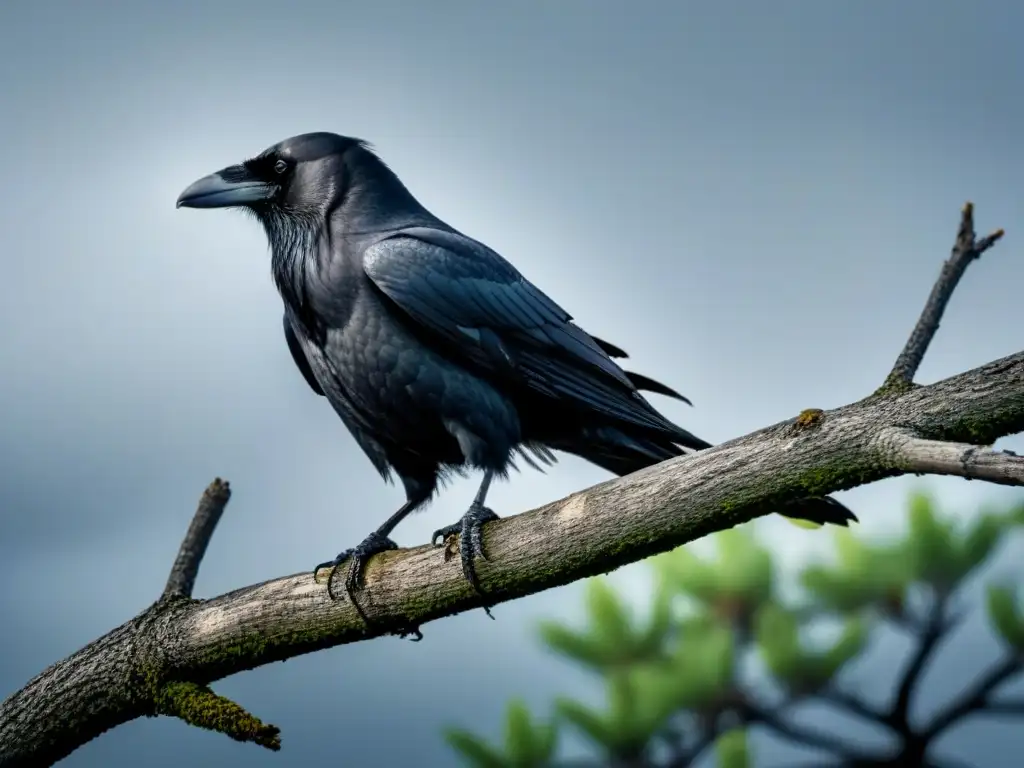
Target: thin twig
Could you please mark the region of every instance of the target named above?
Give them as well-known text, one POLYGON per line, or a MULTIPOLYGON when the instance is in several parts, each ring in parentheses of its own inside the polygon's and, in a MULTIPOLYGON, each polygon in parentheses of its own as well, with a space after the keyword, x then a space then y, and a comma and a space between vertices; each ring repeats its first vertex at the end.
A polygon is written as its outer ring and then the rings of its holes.
POLYGON ((1024 698, 1020 698, 1008 699, 987 702, 984 708, 984 712, 990 714, 997 714, 1013 715, 1017 716, 1024 715, 1024 698))
POLYGON ((889 718, 897 730, 903 734, 910 734, 909 712, 912 695, 928 662, 942 638, 951 626, 946 616, 946 607, 948 603, 948 595, 940 594, 936 598, 925 629, 919 639, 918 646, 904 672, 889 718))
POLYGON ((974 712, 985 709, 988 705, 988 697, 996 688, 1022 670, 1022 660, 1017 656, 1009 656, 983 676, 957 701, 948 706, 936 716, 921 736, 929 742, 960 720, 974 712))
POLYGON ((965 763, 946 757, 939 759, 926 758, 923 763, 921 768, 978 768, 977 764, 965 763))
POLYGON ((1003 236, 1004 232, 1001 228, 981 240, 976 240, 973 217, 973 204, 969 202, 964 205, 957 237, 950 257, 943 265, 942 269, 915 327, 882 388, 905 387, 911 386, 926 352, 938 328, 948 302, 969 264, 979 257, 1003 236))
POLYGON ((816 694, 815 698, 822 702, 827 703, 850 714, 856 715, 866 720, 891 727, 891 718, 886 714, 876 709, 865 702, 859 697, 853 694, 835 687, 831 687, 816 694))
POLYGON ((749 702, 744 702, 742 709, 742 713, 747 726, 760 724, 789 741, 832 753, 836 757, 849 761, 865 760, 871 757, 853 749, 849 743, 826 732, 811 728, 806 728, 775 714, 768 709, 759 707, 749 702))
POLYGON ((231 493, 229 483, 217 477, 203 493, 190 525, 177 555, 162 596, 164 600, 175 597, 191 597, 201 562, 216 527, 230 498, 231 493))

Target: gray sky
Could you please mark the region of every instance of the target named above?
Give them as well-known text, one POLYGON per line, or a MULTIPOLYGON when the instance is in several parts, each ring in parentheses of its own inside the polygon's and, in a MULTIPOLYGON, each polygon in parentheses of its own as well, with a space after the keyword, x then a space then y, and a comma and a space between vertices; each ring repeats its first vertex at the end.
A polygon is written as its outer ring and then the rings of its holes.
MULTIPOLYGON (((202 596, 307 568, 360 540, 401 502, 400 490, 383 485, 323 400, 312 395, 288 358, 263 233, 244 216, 174 209, 175 197, 192 180, 299 132, 327 130, 368 138, 425 205, 458 228, 498 249, 594 333, 630 350, 635 367, 680 389, 697 407, 659 401, 665 412, 710 441, 734 437, 811 407, 839 406, 869 393, 888 371, 950 247, 960 205, 973 199, 981 231, 1006 226, 1008 239, 968 272, 919 377, 932 381, 1020 349, 1021 219, 1020 169, 1024 166, 1024 57, 1019 43, 1024 7, 1012 2, 715 3, 590 0, 475 2, 47 2, 0 4, 0 146, 5 148, 0 204, 6 278, 1 284, 0 391, 0 695, 138 611, 158 594, 201 489, 217 474, 231 480, 235 496, 206 558, 196 591, 202 596)), ((506 698, 518 694, 543 709, 555 693, 586 693, 586 679, 539 650, 534 627, 539 618, 580 614, 578 584, 499 608, 493 623, 479 611, 427 626, 421 645, 390 639, 332 650, 223 680, 216 688, 282 727, 286 752, 276 756, 163 718, 118 727, 67 760, 66 766, 221 764, 280 766, 330 759, 353 765, 452 765, 438 728, 452 722, 496 733, 506 698), (450 685, 456 671, 473 675, 474 684, 450 685)), ((893 480, 843 494, 870 533, 894 530, 908 488, 930 486, 957 512, 1020 494, 954 480, 893 480)), ((491 500, 499 514, 521 511, 607 478, 602 471, 566 457, 555 470, 496 487, 491 500)), ((1005 725, 966 728, 950 745, 981 766, 1009 766, 1024 737, 1005 725)), ((397 529, 399 544, 419 544, 470 503, 475 477, 397 529)), ((827 537, 768 520, 762 530, 791 562, 827 549, 827 537)), ((980 630, 948 650, 943 670, 961 668, 990 649, 980 630)), ((900 649, 892 643, 860 681, 879 690, 900 649)), ((615 582, 640 597, 647 581, 643 565, 618 571, 615 582)), ((933 695, 959 685, 940 669, 933 695)), ((777 764, 793 755, 765 745, 777 764)), ((1000 444, 1024 451, 1020 435, 1000 444)))

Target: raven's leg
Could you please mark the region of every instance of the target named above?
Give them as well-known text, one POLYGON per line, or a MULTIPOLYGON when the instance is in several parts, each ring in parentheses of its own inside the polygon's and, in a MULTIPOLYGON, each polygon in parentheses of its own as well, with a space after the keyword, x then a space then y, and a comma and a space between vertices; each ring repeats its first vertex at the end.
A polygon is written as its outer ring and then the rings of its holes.
MULTIPOLYGON (((398 549, 398 545, 389 538, 390 533, 405 517, 426 501, 430 493, 424 495, 418 494, 407 501, 376 530, 357 546, 341 552, 332 560, 317 565, 314 569, 314 574, 323 568, 331 567, 331 572, 328 578, 328 593, 331 599, 335 599, 332 586, 335 574, 342 564, 349 561, 349 567, 345 582, 346 591, 355 608, 365 623, 371 624, 355 597, 355 592, 362 588, 364 571, 367 562, 373 555, 386 551, 398 549)), ((413 634, 419 634, 416 629, 413 634)))
MULTIPOLYGON (((478 557, 487 560, 487 556, 483 549, 482 530, 484 523, 499 519, 497 515, 485 505, 486 497, 494 475, 493 471, 487 470, 477 493, 469 509, 458 523, 435 531, 432 537, 432 542, 436 546, 441 546, 449 536, 458 533, 460 542, 460 552, 463 574, 479 595, 486 596, 481 588, 475 571, 474 560, 478 557)), ((490 615, 489 609, 485 606, 486 612, 490 615)))

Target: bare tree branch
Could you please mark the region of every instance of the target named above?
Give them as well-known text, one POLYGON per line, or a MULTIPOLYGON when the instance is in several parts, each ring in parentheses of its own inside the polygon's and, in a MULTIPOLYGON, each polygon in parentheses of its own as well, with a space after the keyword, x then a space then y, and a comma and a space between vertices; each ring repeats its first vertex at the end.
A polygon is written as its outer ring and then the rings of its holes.
POLYGON ((895 450, 901 455, 903 468, 908 472, 922 474, 951 475, 973 479, 978 479, 997 484, 1017 486, 1024 484, 1024 458, 1008 451, 997 451, 963 443, 955 443, 919 438, 906 431, 894 430, 892 436, 895 450))
MULTIPOLYGON (((1002 436, 1024 431, 1024 351, 931 385, 885 387, 862 401, 830 411, 816 410, 715 447, 600 484, 529 512, 487 524, 484 534, 490 559, 480 563, 478 574, 492 605, 599 574, 775 511, 794 498, 823 495, 905 473, 931 470, 910 460, 916 449, 907 440, 946 441, 986 447, 1002 436)), ((374 624, 371 632, 348 600, 330 600, 320 575, 298 574, 247 587, 205 601, 172 596, 160 600, 137 617, 46 670, 0 704, 0 767, 50 765, 109 728, 141 716, 163 713, 275 748, 278 734, 207 688, 223 677, 275 661, 416 626, 452 614, 481 607, 480 598, 463 577, 458 561, 445 562, 444 551, 427 546, 384 553, 370 560, 361 604, 374 624)), ((213 524, 194 522, 196 544, 183 545, 184 577, 172 577, 168 594, 186 594, 213 524)), ((929 342, 951 288, 936 289, 934 307, 897 375, 909 379, 929 342)), ((979 472, 943 463, 945 473, 979 477, 979 472)), ((972 230, 968 206, 961 231, 972 230)))
POLYGON ((191 597, 198 571, 210 540, 229 500, 231 493, 229 484, 217 477, 203 493, 195 514, 180 548, 163 593, 163 599, 175 597, 191 597))
POLYGON ((994 245, 1005 234, 1001 228, 981 240, 976 240, 973 217, 973 203, 967 202, 962 210, 961 221, 950 258, 944 263, 942 269, 916 325, 898 358, 883 387, 907 388, 911 386, 926 352, 939 327, 942 316, 953 293, 969 264, 994 245))

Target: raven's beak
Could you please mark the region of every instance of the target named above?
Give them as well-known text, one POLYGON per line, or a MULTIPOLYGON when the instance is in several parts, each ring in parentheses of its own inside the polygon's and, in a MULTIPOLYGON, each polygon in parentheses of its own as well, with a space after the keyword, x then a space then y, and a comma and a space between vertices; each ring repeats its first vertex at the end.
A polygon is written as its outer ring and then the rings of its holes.
POLYGON ((185 189, 177 199, 176 207, 205 208, 217 208, 249 205, 270 199, 277 193, 277 185, 254 179, 245 166, 238 165, 229 167, 198 180, 185 189))

